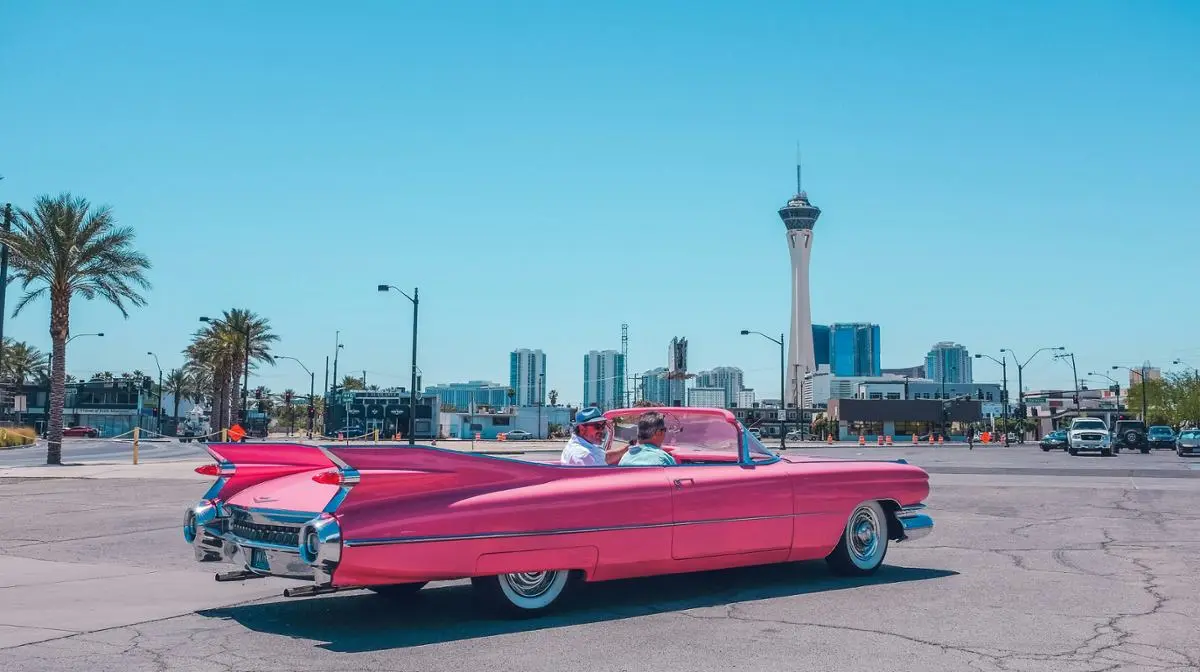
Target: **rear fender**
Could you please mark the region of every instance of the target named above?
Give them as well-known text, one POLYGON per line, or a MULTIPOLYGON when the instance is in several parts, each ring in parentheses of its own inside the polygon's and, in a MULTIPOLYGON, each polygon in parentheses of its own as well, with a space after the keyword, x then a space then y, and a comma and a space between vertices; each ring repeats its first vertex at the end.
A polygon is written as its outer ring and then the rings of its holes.
POLYGON ((598 560, 598 549, 592 545, 581 547, 553 548, 483 554, 478 559, 476 565, 476 575, 487 576, 514 573, 560 570, 582 570, 586 579, 593 574, 598 560))
POLYGON ((302 472, 330 468, 336 466, 321 447, 296 444, 208 444, 205 449, 217 461, 218 478, 203 498, 209 500, 217 499, 226 500, 245 489, 266 481, 302 472))

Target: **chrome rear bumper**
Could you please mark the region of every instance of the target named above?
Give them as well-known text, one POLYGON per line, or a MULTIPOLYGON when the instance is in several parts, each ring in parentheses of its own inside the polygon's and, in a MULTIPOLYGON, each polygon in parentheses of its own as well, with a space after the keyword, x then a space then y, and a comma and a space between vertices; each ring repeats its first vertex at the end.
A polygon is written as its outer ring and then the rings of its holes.
POLYGON ((903 537, 898 541, 908 541, 920 539, 926 536, 932 531, 934 524, 931 517, 923 513, 925 505, 913 505, 911 506, 903 507, 896 513, 896 517, 903 529, 903 537))
POLYGON ((331 514, 239 509, 208 501, 203 501, 185 511, 184 537, 193 547, 198 562, 222 561, 237 566, 250 574, 314 581, 317 586, 331 585, 333 571, 340 560, 341 546, 340 525, 331 514), (251 538, 235 533, 235 529, 250 535, 258 534, 261 538, 251 538), (295 537, 278 530, 295 528, 295 537), (233 523, 236 514, 239 523, 233 523), (294 539, 296 544, 287 543, 294 539))

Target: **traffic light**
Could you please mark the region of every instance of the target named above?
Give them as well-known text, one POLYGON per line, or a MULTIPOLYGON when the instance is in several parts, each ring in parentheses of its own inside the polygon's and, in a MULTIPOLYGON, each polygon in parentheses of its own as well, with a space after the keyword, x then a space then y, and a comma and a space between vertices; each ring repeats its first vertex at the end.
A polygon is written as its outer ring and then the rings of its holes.
POLYGON ((257 402, 257 408, 258 412, 263 413, 266 411, 266 407, 264 402, 260 400, 260 401, 257 402))
POLYGON ((313 418, 315 414, 315 410, 314 406, 310 404, 307 408, 307 417, 311 419, 313 418))
POLYGON ((261 386, 255 389, 255 397, 257 400, 261 400, 263 395, 263 389, 261 386))
POLYGON ((292 397, 292 393, 289 389, 289 391, 285 391, 284 396, 284 400, 287 405, 291 406, 292 397))

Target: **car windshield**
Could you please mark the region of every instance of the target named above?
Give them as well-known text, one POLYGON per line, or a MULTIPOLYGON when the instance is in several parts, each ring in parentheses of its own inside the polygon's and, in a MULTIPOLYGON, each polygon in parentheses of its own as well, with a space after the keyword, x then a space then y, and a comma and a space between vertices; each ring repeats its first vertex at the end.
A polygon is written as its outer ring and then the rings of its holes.
POLYGON ((1063 438, 1067 435, 1065 430, 1059 430, 1051 433, 1048 438, 1063 438))
POLYGON ((1095 420, 1093 421, 1084 421, 1076 422, 1071 429, 1080 430, 1105 430, 1106 428, 1102 421, 1095 420))
POLYGON ((752 459, 767 459, 775 457, 751 433, 726 414, 707 410, 637 408, 607 414, 613 424, 613 441, 617 444, 634 442, 637 437, 637 425, 639 417, 645 412, 653 410, 663 414, 666 424, 666 436, 662 447, 673 455, 680 463, 719 462, 737 462, 740 456, 739 445, 739 433, 747 441, 752 459))
POLYGON ((1200 430, 1192 429, 1184 430, 1180 433, 1179 438, 1182 439, 1195 440, 1200 439, 1200 430))
POLYGON ((1154 435, 1158 435, 1173 436, 1174 432, 1170 427, 1160 426, 1154 426, 1149 429, 1149 434, 1154 435))

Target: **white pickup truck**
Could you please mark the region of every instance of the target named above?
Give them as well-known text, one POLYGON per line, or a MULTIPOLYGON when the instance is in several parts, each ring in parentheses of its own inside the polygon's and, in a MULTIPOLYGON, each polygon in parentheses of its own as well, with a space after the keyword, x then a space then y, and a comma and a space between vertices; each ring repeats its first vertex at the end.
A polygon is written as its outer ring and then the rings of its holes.
POLYGON ((1103 420, 1096 418, 1076 418, 1072 422, 1067 434, 1068 451, 1069 455, 1076 455, 1082 451, 1098 451, 1103 456, 1113 456, 1112 438, 1108 428, 1103 420))

